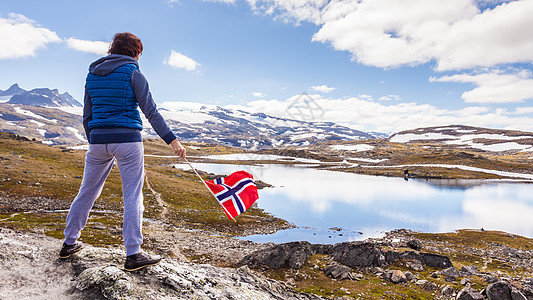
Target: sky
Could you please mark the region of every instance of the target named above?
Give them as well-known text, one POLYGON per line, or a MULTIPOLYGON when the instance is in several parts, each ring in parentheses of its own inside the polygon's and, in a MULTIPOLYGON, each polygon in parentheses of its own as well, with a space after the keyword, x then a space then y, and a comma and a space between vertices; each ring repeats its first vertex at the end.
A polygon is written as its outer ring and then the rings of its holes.
POLYGON ((310 121, 333 121, 359 130, 389 133, 422 127, 458 124, 502 129, 533 130, 533 0, 502 1, 498 0, 240 0, 128 0, 101 1, 20 0, 2 2, 0 6, 0 91, 15 83, 27 90, 46 87, 69 93, 82 102, 87 65, 106 54, 109 43, 117 32, 132 32, 143 41, 144 51, 139 61, 141 70, 148 79, 153 96, 159 106, 177 107, 176 101, 198 104, 210 104, 285 117, 291 117, 290 108, 303 99, 321 110, 310 121))

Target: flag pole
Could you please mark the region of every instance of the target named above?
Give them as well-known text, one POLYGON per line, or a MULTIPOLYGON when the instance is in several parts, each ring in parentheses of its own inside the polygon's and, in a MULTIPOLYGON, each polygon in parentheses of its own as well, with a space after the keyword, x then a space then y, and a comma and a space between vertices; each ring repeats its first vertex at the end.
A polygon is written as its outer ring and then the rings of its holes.
MULTIPOLYGON (((215 199, 217 203, 221 205, 223 209, 224 209, 228 216, 232 216, 231 215, 224 206, 220 204, 213 192, 211 190, 207 185, 206 183, 199 174, 189 161, 188 162, 187 158, 184 158, 185 161, 190 167, 198 177, 211 194, 215 199)), ((237 221, 233 218, 230 219, 235 222, 237 221)))

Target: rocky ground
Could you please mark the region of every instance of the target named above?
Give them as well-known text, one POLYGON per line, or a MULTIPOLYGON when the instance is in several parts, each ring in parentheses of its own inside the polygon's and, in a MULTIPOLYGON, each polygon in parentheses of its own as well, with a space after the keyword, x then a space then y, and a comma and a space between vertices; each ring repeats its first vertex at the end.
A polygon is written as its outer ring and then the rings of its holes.
POLYGON ((500 232, 466 230, 447 234, 431 234, 400 230, 388 233, 384 238, 330 245, 315 245, 305 242, 259 244, 233 238, 151 224, 146 233, 147 238, 145 247, 149 252, 161 254, 164 258, 161 265, 130 273, 122 270, 125 253, 120 245, 93 248, 90 244, 67 260, 58 260, 58 253, 62 241, 39 233, 0 228, 0 299, 43 299, 53 297, 60 299, 322 299, 533 299, 533 240, 500 232))
POLYGON ((0 295, 2 299, 147 299, 317 299, 321 297, 294 292, 288 284, 261 276, 245 266, 238 268, 223 268, 205 264, 198 264, 167 257, 158 265, 133 272, 125 272, 122 268, 125 253, 121 249, 92 247, 88 245, 69 259, 60 260, 57 254, 62 241, 39 234, 0 229, 0 282, 0 295))

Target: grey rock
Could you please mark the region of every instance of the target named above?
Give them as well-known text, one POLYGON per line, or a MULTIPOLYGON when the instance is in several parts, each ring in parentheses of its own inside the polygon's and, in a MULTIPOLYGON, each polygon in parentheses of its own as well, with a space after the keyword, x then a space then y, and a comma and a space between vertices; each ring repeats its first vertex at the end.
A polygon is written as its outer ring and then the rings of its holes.
POLYGON ((415 283, 416 285, 421 286, 427 283, 429 281, 425 280, 417 280, 415 283))
POLYGON ((388 281, 396 284, 400 283, 404 283, 407 282, 407 279, 405 275, 402 271, 398 270, 386 270, 383 275, 384 279, 388 281))
POLYGON ((419 260, 413 260, 411 261, 407 261, 405 264, 405 266, 416 271, 421 271, 425 270, 424 266, 422 264, 419 260))
POLYGON ((324 268, 324 272, 326 275, 336 279, 344 280, 345 279, 354 279, 352 275, 352 270, 351 268, 334 261, 329 265, 324 268))
POLYGON ((392 251, 386 252, 386 262, 389 264, 393 263, 399 260, 407 260, 412 261, 416 260, 420 261, 423 265, 434 268, 443 269, 448 268, 453 266, 451 260, 446 256, 430 253, 421 253, 412 251, 408 251, 400 253, 389 253, 392 251))
POLYGON ((330 245, 313 245, 307 242, 299 241, 301 242, 294 242, 281 244, 254 252, 245 256, 237 265, 240 266, 247 265, 251 267, 267 266, 272 268, 277 269, 287 266, 296 269, 300 269, 301 267, 310 256, 316 254, 324 254, 329 252, 332 246, 330 245))
POLYGON ((471 287, 465 287, 459 292, 456 298, 458 300, 480 300, 485 299, 483 298, 485 297, 471 287))
POLYGON ((409 241, 408 240, 407 245, 408 247, 413 249, 419 251, 422 249, 422 243, 418 240, 414 239, 409 241))
POLYGON ((461 271, 468 274, 469 275, 476 275, 480 273, 480 272, 477 266, 471 265, 467 265, 469 266, 463 266, 461 269, 461 271))
POLYGON ((381 252, 380 247, 372 243, 364 242, 346 242, 344 243, 340 243, 333 246, 332 253, 334 260, 350 267, 362 267, 381 266, 385 265, 385 255, 381 252))
POLYGON ((487 283, 494 283, 498 281, 499 280, 497 276, 489 274, 482 274, 478 276, 482 277, 487 283))
POLYGON ((438 273, 444 276, 447 276, 460 277, 460 273, 456 270, 456 268, 452 266, 452 267, 447 268, 440 271, 438 273))
POLYGON ((511 299, 514 300, 528 300, 528 298, 519 290, 513 286, 511 286, 511 299))
POLYGON ((410 272, 411 271, 408 271, 404 272, 404 273, 406 277, 409 282, 413 281, 417 280, 416 279, 415 275, 410 272))
POLYGON ((122 299, 125 297, 133 294, 134 290, 131 283, 131 278, 123 271, 113 265, 106 266, 96 267, 86 269, 80 274, 76 280, 76 289, 81 291, 93 289, 97 290, 107 299, 122 299))
POLYGON ((450 275, 446 276, 445 276, 444 280, 447 282, 452 282, 457 280, 457 278, 453 276, 448 276, 450 275))
POLYGON ((523 285, 521 289, 521 293, 529 300, 533 300, 533 286, 529 285, 523 285))
POLYGON ((445 296, 451 296, 456 292, 454 288, 450 286, 446 285, 448 286, 446 286, 441 290, 441 294, 445 296))
POLYGON ((512 299, 511 294, 511 288, 509 283, 505 281, 497 281, 497 282, 490 284, 486 289, 486 295, 489 300, 510 300, 512 299))
POLYGON ((423 262, 426 266, 441 269, 447 268, 453 266, 451 261, 448 257, 441 255, 429 253, 420 253, 421 256, 423 260, 423 262))

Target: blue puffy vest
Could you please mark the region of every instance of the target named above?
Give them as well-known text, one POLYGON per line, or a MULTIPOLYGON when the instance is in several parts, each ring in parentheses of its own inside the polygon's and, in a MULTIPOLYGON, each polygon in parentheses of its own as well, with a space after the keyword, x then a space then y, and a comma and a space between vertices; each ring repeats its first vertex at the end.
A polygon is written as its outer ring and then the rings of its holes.
POLYGON ((89 129, 100 128, 129 128, 142 130, 142 123, 138 109, 138 105, 131 83, 132 72, 139 67, 133 64, 125 64, 107 75, 103 76, 96 75, 89 73, 86 79, 86 87, 91 99, 92 107, 92 118, 88 124, 89 129))

